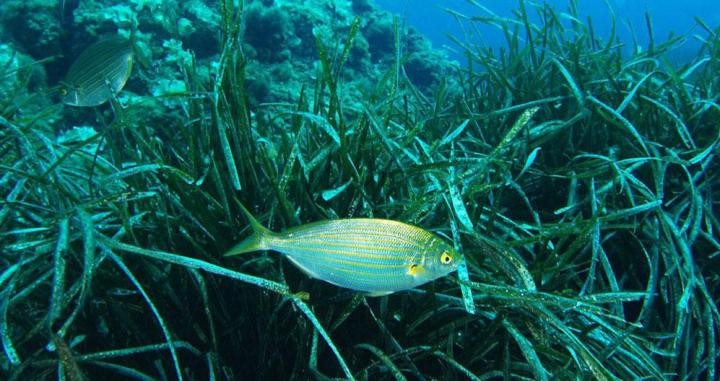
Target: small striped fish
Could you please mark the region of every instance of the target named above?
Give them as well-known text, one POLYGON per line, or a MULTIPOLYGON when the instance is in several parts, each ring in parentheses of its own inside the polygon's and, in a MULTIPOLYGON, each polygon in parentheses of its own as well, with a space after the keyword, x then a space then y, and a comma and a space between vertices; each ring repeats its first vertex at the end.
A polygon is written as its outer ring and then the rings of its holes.
POLYGON ((278 233, 272 232, 260 224, 245 208, 241 206, 254 231, 252 235, 228 251, 224 256, 231 256, 259 250, 273 250, 285 254, 289 260, 309 276, 320 279, 341 287, 367 292, 371 295, 383 295, 412 288, 446 275, 456 269, 459 255, 452 247, 435 235, 421 228, 392 220, 362 218, 329 220, 306 224, 278 233))
POLYGON ((133 49, 130 41, 119 36, 115 36, 99 41, 85 49, 72 64, 63 82, 64 86, 61 90, 62 99, 64 103, 71 106, 88 107, 97 106, 106 102, 124 87, 132 71, 133 49))

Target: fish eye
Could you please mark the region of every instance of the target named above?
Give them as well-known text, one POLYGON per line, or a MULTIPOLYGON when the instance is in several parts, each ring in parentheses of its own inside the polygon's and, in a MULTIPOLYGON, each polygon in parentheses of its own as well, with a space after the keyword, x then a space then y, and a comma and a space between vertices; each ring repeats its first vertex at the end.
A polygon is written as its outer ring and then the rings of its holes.
POLYGON ((442 264, 446 265, 451 263, 453 259, 449 252, 447 250, 443 252, 440 257, 440 260, 442 264))

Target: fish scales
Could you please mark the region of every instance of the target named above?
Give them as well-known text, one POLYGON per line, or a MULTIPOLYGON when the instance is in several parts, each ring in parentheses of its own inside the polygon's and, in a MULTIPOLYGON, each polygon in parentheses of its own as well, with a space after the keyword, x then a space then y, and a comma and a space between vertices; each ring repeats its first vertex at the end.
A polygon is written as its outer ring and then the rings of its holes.
MULTIPOLYGON (((115 58, 117 46, 105 44, 104 45, 99 45, 96 49, 92 51, 93 55, 91 58, 95 58, 96 59, 83 60, 83 67, 77 69, 71 72, 74 79, 79 83, 86 83, 89 85, 96 85, 102 82, 104 82, 105 78, 110 78, 109 74, 118 72, 112 65, 108 65, 108 57, 112 62, 115 58)), ((125 68, 120 68, 120 72, 124 72, 125 68)), ((123 57, 120 59, 128 59, 123 57)))
MULTIPOLYGON (((109 61, 101 61, 97 62, 95 67, 88 68, 88 73, 96 72, 97 74, 93 76, 83 76, 79 77, 78 83, 84 83, 86 89, 90 90, 85 96, 93 99, 103 97, 105 93, 109 93, 108 89, 116 89, 120 87, 124 84, 130 65, 123 62, 131 61, 131 55, 127 55, 117 60, 109 61)), ((105 54, 110 54, 110 51, 105 54)))
POLYGON ((62 89, 64 93, 63 100, 66 104, 74 106, 95 106, 105 102, 122 89, 129 78, 132 68, 133 53, 132 44, 127 40, 120 37, 112 37, 87 47, 73 63, 68 71, 64 81, 66 88, 62 89))
POLYGON ((272 250, 285 254, 290 261, 310 276, 343 287, 378 294, 384 294, 414 287, 443 276, 456 269, 455 258, 457 254, 452 247, 433 234, 424 229, 397 221, 365 218, 331 220, 315 222, 292 228, 280 233, 274 233, 261 226, 248 212, 244 210, 255 232, 254 236, 247 239, 229 251, 226 255, 234 255, 257 250, 272 250))
POLYGON ((432 238, 431 234, 421 229, 394 221, 375 219, 346 219, 340 220, 321 221, 306 229, 291 229, 280 235, 290 244, 302 246, 315 244, 326 245, 332 245, 356 250, 383 253, 392 253, 396 254, 405 251, 418 251, 423 249, 423 244, 432 238))
POLYGON ((407 273, 412 260, 423 253, 423 247, 432 237, 429 233, 409 225, 393 221, 374 219, 325 220, 310 227, 295 229, 279 234, 277 238, 270 243, 270 248, 288 255, 292 261, 311 276, 325 280, 337 285, 369 291, 382 291, 390 285, 398 286, 410 279, 407 273))

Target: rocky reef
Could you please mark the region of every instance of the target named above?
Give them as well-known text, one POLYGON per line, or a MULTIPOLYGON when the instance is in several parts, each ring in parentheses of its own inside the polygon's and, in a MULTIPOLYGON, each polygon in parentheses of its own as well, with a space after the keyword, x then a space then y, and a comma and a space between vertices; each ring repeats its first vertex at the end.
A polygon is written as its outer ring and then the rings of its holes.
MULTIPOLYGON (((317 44, 328 44, 331 49, 344 48, 333 44, 342 43, 356 18, 360 24, 344 68, 343 80, 348 96, 366 91, 393 65, 400 60, 405 74, 420 91, 428 93, 452 70, 453 65, 442 52, 432 49, 428 41, 411 28, 407 28, 390 14, 376 8, 368 1, 280 1, 254 0, 247 2, 242 20, 243 28, 242 49, 246 58, 248 94, 253 102, 294 102, 302 87, 312 83, 318 64, 317 44)), ((132 36, 140 63, 127 88, 128 92, 141 96, 157 96, 185 91, 183 72, 191 63, 201 69, 202 81, 209 86, 216 67, 221 45, 220 10, 217 3, 198 0, 184 1, 104 1, 92 0, 80 1, 68 16, 63 17, 57 1, 35 0, 31 1, 6 1, 0 4, 0 39, 8 49, 34 60, 49 60, 44 65, 35 67, 44 81, 35 85, 49 87, 58 83, 76 55, 88 44, 110 35, 132 36)))

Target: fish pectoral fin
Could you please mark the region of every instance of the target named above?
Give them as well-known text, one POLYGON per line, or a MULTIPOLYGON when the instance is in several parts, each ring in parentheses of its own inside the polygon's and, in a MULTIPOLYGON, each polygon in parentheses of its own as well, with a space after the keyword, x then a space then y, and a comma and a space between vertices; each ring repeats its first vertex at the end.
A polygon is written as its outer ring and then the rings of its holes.
POLYGON ((424 266, 417 264, 411 264, 408 266, 407 273, 409 275, 415 277, 425 272, 426 270, 424 266))
POLYGON ((376 297, 388 295, 393 293, 395 291, 373 291, 365 294, 366 296, 371 297, 376 297))
POLYGON ((299 298, 299 299, 304 301, 308 301, 310 300, 310 296, 309 292, 305 291, 298 291, 300 292, 293 293, 292 296, 295 297, 299 298))

